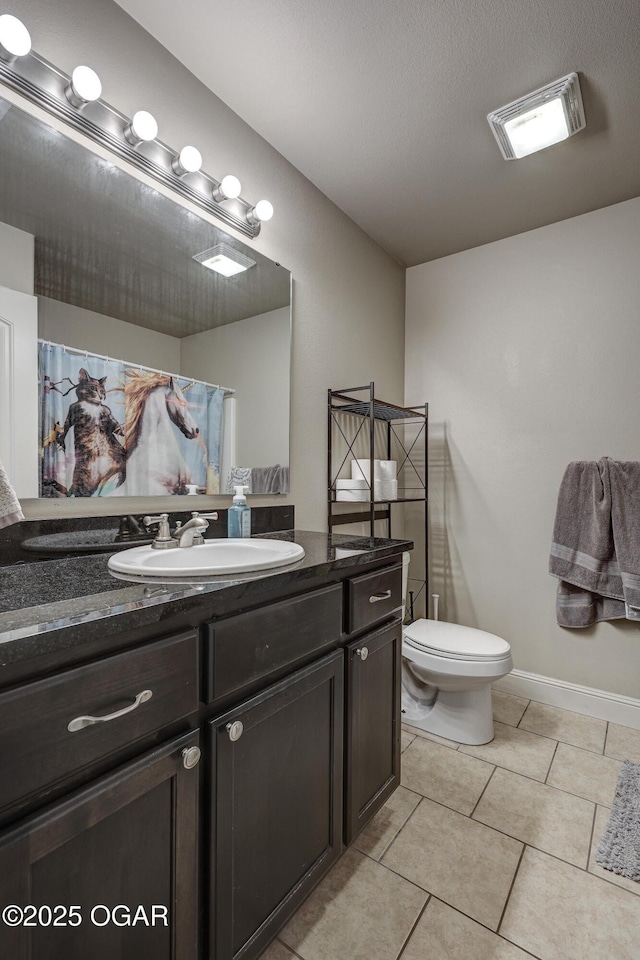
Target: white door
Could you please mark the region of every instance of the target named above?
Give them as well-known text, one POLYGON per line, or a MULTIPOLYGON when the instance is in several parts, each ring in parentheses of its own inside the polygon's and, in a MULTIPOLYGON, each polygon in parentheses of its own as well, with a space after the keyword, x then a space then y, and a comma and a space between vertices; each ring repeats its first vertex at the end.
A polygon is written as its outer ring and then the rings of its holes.
POLYGON ((0 286, 0 459, 17 494, 21 499, 38 497, 38 377, 37 354, 37 298, 0 286))

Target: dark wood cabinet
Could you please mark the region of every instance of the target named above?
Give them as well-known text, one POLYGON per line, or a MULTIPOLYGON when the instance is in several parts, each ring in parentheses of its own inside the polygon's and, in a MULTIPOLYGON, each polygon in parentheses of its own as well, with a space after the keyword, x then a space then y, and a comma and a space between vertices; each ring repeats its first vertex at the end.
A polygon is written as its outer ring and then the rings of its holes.
POLYGON ((343 693, 344 655, 341 649, 298 671, 210 723, 213 781, 209 810, 211 835, 210 954, 217 960, 248 960, 259 956, 281 926, 342 852, 343 766, 343 693))
POLYGON ((365 635, 347 646, 346 745, 345 842, 349 844, 398 786, 400 778, 401 696, 401 656, 402 634, 400 621, 365 635))
POLYGON ((68 668, 27 676, 25 682, 0 691, 0 823, 5 825, 0 837, 0 960, 255 960, 400 782, 400 623, 396 618, 401 594, 401 570, 395 555, 376 565, 352 564, 292 591, 264 589, 255 605, 232 604, 191 618, 167 637, 131 636, 131 648, 92 659, 89 654, 68 668), (14 904, 23 920, 12 928, 1 912, 14 904), (191 763, 198 746, 203 754, 200 765, 191 763))
POLYGON ((0 903, 4 906, 14 904, 24 910, 22 925, 12 927, 0 922, 0 956, 17 960, 195 960, 197 956, 198 829, 197 816, 199 766, 190 766, 197 758, 198 732, 192 732, 140 757, 5 832, 0 841, 0 903))

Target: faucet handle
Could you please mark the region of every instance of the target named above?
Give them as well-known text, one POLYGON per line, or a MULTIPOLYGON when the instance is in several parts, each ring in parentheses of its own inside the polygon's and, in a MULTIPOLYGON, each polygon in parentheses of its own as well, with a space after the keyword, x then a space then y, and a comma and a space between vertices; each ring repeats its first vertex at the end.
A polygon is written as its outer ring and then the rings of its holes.
POLYGON ((197 511, 193 511, 191 514, 192 518, 198 517, 205 520, 218 520, 218 512, 216 511, 209 513, 201 513, 197 511))
POLYGON ((143 523, 147 528, 158 523, 158 534, 154 542, 155 543, 168 542, 172 540, 169 522, 169 516, 166 512, 157 516, 152 516, 148 515, 143 517, 143 523))

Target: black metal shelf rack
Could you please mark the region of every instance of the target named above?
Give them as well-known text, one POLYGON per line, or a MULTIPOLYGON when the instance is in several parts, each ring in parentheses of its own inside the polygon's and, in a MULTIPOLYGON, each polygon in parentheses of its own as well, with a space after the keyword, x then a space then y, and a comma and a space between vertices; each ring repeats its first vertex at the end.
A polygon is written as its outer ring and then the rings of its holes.
POLYGON ((425 591, 425 607, 428 608, 427 590, 428 572, 428 403, 411 407, 402 407, 376 398, 374 381, 367 385, 328 391, 328 485, 327 512, 329 533, 336 525, 369 522, 370 537, 375 537, 375 522, 381 520, 387 523, 387 537, 392 538, 392 513, 395 504, 424 502, 424 557, 425 579, 418 593, 425 591), (409 473, 415 486, 404 488, 406 494, 416 491, 418 495, 399 496, 393 500, 374 500, 371 482, 369 485, 369 499, 362 502, 364 509, 357 509, 350 512, 340 512, 346 502, 337 500, 336 482, 350 457, 357 457, 354 448, 359 439, 366 446, 370 464, 369 476, 374 477, 374 461, 376 457, 376 423, 386 423, 385 439, 378 438, 379 445, 386 446, 386 459, 398 459, 398 476, 409 473), (345 453, 337 464, 332 442, 335 427, 345 443, 339 454, 345 453), (407 450, 404 436, 399 436, 398 427, 413 426, 412 441, 407 450), (343 417, 346 413, 361 419, 359 425, 349 433, 343 417), (364 393, 368 395, 365 400, 352 396, 364 393), (416 462, 421 453, 421 462, 416 462))

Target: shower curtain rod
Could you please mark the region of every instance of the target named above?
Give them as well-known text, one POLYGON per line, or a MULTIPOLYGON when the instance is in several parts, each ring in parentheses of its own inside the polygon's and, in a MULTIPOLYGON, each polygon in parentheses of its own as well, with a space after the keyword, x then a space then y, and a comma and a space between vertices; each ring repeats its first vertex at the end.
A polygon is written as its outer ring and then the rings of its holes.
POLYGON ((197 382, 214 389, 220 389, 226 394, 232 395, 236 392, 234 388, 230 388, 214 384, 191 377, 184 376, 181 374, 173 374, 168 371, 160 370, 146 365, 94 353, 90 351, 71 347, 58 343, 38 338, 38 342, 45 345, 62 347, 65 352, 80 356, 84 356, 86 360, 91 356, 92 358, 104 361, 112 361, 130 366, 143 371, 164 375, 175 376, 185 380, 191 380, 194 385, 197 382))

